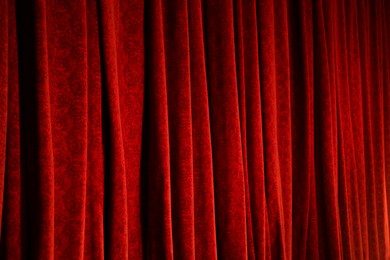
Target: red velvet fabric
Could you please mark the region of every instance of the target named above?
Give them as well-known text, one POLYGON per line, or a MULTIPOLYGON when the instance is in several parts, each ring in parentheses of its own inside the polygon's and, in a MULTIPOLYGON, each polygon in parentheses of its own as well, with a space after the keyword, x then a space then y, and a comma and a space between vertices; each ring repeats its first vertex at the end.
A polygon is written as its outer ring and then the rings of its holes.
POLYGON ((81 1, 53 0, 0 0, 0 216, 1 222, 0 259, 348 259, 390 259, 390 0, 91 0, 81 1))

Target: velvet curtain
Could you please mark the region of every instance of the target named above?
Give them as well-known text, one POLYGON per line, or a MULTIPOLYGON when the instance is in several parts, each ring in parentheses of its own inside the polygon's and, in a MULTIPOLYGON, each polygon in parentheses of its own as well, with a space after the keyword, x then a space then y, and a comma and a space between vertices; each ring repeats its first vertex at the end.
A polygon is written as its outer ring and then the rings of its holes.
POLYGON ((388 259, 390 255, 389 224, 390 204, 390 0, 92 0, 78 1, 56 0, 0 0, 0 216, 1 222, 0 259, 359 259, 388 259))

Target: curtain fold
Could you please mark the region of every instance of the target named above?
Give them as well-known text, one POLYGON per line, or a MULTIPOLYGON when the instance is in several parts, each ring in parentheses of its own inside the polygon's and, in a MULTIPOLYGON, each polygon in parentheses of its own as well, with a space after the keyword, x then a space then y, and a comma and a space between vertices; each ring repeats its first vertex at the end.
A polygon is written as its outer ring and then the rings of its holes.
POLYGON ((390 1, 382 0, 88 0, 83 1, 45 0, 32 1, 0 0, 0 259, 389 259, 390 252, 390 1))

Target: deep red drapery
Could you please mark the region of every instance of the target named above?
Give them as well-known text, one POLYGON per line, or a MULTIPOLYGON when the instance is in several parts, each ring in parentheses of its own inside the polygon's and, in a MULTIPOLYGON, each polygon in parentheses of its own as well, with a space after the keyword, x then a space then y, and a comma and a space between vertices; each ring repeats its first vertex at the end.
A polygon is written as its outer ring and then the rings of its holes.
POLYGON ((389 224, 390 204, 390 0, 100 0, 74 1, 44 0, 30 1, 0 0, 0 177, 1 259, 330 259, 382 259, 390 257, 389 224))

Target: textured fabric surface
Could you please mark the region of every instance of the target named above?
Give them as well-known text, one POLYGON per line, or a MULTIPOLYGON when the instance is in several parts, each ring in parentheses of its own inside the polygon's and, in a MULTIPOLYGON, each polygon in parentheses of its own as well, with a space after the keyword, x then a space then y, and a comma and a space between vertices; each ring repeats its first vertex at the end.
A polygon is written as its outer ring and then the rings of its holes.
POLYGON ((390 0, 93 0, 79 1, 57 0, 0 0, 0 259, 289 259, 390 259, 390 0))

